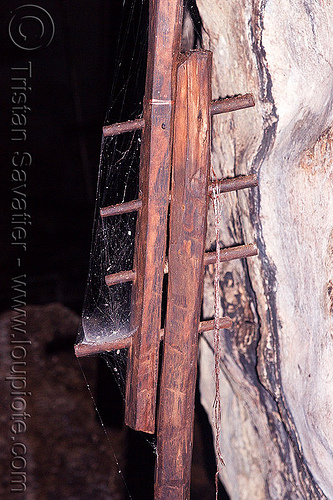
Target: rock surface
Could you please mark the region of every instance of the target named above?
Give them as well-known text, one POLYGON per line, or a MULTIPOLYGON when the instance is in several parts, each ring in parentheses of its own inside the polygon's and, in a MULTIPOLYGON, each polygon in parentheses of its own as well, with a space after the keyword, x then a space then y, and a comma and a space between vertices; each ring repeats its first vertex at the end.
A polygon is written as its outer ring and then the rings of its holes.
MULTIPOLYGON (((213 168, 218 178, 257 172, 260 187, 242 192, 223 195, 221 234, 222 244, 228 246, 255 241, 259 248, 259 257, 224 264, 221 279, 221 299, 224 313, 234 318, 234 328, 222 335, 223 353, 220 367, 222 408, 221 423, 221 445, 226 463, 221 476, 232 499, 300 499, 333 498, 333 418, 331 409, 333 402, 332 252, 333 216, 333 156, 332 149, 333 51, 332 34, 333 12, 330 2, 305 2, 296 0, 242 1, 236 3, 223 0, 208 1, 198 0, 198 6, 203 20, 205 48, 212 49, 214 63, 213 86, 214 99, 252 91, 256 101, 256 108, 213 118, 213 168)), ((201 342, 201 387, 202 401, 210 416, 214 397, 212 338, 208 335, 201 342)), ((208 268, 205 280, 204 314, 209 317, 213 316, 212 268, 208 268)), ((210 211, 207 249, 214 245, 214 216, 210 211)))

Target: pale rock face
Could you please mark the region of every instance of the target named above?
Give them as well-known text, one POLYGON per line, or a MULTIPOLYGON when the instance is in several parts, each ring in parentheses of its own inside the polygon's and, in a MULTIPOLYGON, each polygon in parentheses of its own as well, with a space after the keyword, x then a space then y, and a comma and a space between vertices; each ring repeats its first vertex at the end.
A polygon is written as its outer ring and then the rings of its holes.
MULTIPOLYGON (((224 0, 197 0, 205 31, 205 47, 213 50, 213 98, 253 91, 256 101, 256 108, 213 118, 213 169, 218 177, 258 172, 260 189, 224 195, 221 235, 225 246, 256 241, 260 251, 259 257, 223 265, 221 298, 224 311, 235 319, 233 331, 223 333, 223 353, 221 367, 221 445, 227 464, 221 474, 232 499, 333 498, 333 326, 332 322, 333 280, 333 133, 330 128, 333 121, 333 6, 331 2, 317 1, 280 0, 228 2, 224 0)), ((201 383, 202 401, 210 416, 214 394, 212 342, 209 336, 201 342, 201 383)), ((204 312, 210 317, 213 310, 212 269, 208 269, 205 281, 204 312)), ((214 242, 214 219, 210 210, 207 240, 207 248, 214 242)))

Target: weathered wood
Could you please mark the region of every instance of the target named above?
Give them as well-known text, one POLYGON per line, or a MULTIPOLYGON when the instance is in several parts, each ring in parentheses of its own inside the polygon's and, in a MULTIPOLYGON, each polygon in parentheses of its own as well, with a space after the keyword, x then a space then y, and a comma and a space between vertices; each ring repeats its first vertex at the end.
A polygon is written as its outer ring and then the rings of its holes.
POLYGON ((115 123, 110 125, 104 126, 103 129, 103 134, 105 137, 119 135, 126 132, 131 132, 135 130, 143 129, 145 124, 145 122, 143 118, 140 119, 130 120, 126 122, 115 123))
MULTIPOLYGON (((76 357, 82 357, 120 349, 125 349, 130 347, 133 334, 133 332, 129 332, 128 336, 111 339, 108 341, 98 343, 88 343, 82 342, 78 343, 74 346, 76 357)), ((210 331, 214 329, 215 321, 213 320, 207 320, 199 323, 198 332, 199 334, 210 331)), ((221 317, 219 320, 218 325, 220 329, 230 329, 233 323, 229 317, 221 317)), ((164 329, 160 329, 160 342, 164 337, 164 329)))
POLYGON ((221 317, 217 320, 213 319, 214 320, 208 320, 200 322, 199 329, 199 333, 201 333, 214 330, 216 322, 219 329, 230 329, 233 323, 232 320, 228 317, 221 317))
POLYGON ((214 187, 218 186, 218 191, 221 193, 244 189, 252 187, 258 186, 258 180, 257 175, 253 174, 248 175, 244 175, 212 182, 208 188, 210 195, 212 195, 214 187))
MULTIPOLYGON (((250 244, 246 245, 240 245, 238 246, 225 248, 220 250, 220 262, 225 262, 238 259, 254 256, 258 254, 258 247, 254 244, 250 244)), ((216 252, 206 252, 204 256, 204 264, 207 265, 211 264, 215 264, 216 260, 216 252)))
MULTIPOLYGON (((220 261, 225 262, 237 259, 250 257, 258 254, 258 250, 255 244, 250 244, 246 245, 241 245, 233 247, 225 248, 220 251, 220 261)), ((121 283, 131 282, 136 280, 137 273, 133 270, 123 271, 105 276, 105 281, 108 286, 110 286, 121 283)), ((204 255, 204 265, 214 264, 216 261, 216 252, 206 252, 204 255)), ((168 261, 166 261, 164 268, 164 273, 169 273, 169 268, 168 261)))
POLYGON ((137 211, 141 208, 142 204, 142 200, 140 199, 136 199, 138 200, 133 200, 129 202, 120 203, 115 205, 100 208, 100 213, 101 217, 106 217, 118 215, 132 212, 137 211))
POLYGON ((180 47, 183 1, 179 0, 150 0, 147 73, 143 115, 145 124, 142 136, 140 163, 140 190, 142 194, 142 207, 137 218, 134 266, 136 277, 132 293, 132 310, 131 323, 134 334, 128 358, 127 371, 125 423, 134 429, 151 433, 155 431, 156 396, 158 373, 159 351, 159 333, 161 326, 161 301, 164 267, 172 144, 172 131, 176 76, 176 62, 180 47))
POLYGON ((116 284, 130 282, 135 280, 136 276, 136 272, 132 270, 128 270, 130 271, 123 271, 105 276, 105 281, 107 286, 111 286, 116 284))
POLYGON ((129 336, 102 342, 96 343, 87 343, 83 342, 77 343, 74 347, 76 357, 81 357, 110 352, 114 350, 123 349, 127 348, 130 346, 132 335, 130 331, 129 336))
POLYGON ((235 96, 234 97, 216 100, 212 101, 210 109, 211 115, 213 115, 232 112, 233 111, 244 109, 255 106, 255 102, 252 94, 247 94, 243 95, 235 96))
MULTIPOLYGON (((246 94, 212 101, 210 111, 212 115, 230 112, 255 106, 254 98, 252 94, 246 94)), ((119 135, 127 132, 131 132, 135 130, 139 130, 144 128, 145 124, 144 118, 137 119, 116 123, 109 125, 103 127, 103 134, 105 137, 119 135)))
MULTIPOLYGON (((249 259, 246 264, 235 261, 224 264, 221 279, 221 301, 224 312, 232 317, 235 325, 227 339, 221 338, 223 355, 220 366, 221 412, 221 446, 226 465, 221 471, 221 477, 232 500, 314 500, 333 497, 333 422, 331 409, 333 405, 332 307, 333 149, 332 119, 333 13, 331 2, 311 2, 278 0, 258 1, 196 0, 203 20, 205 44, 214 52, 213 96, 221 96, 250 91, 255 95, 256 108, 213 118, 213 165, 217 176, 230 177, 251 172, 258 175, 259 189, 224 195, 220 239, 228 246, 255 239, 259 249, 259 259, 249 259)), ((215 389, 212 371, 213 355, 210 333, 200 340, 201 399, 210 417, 215 389)), ((209 317, 212 313, 213 297, 212 277, 206 269, 204 311, 209 317)), ((214 240, 213 217, 211 213, 207 243, 208 249, 214 240)))
POLYGON ((157 426, 157 456, 155 488, 155 500, 177 500, 189 498, 194 409, 194 400, 197 366, 198 332, 203 288, 204 254, 207 210, 208 202, 207 197, 208 175, 210 164, 210 149, 211 53, 207 51, 196 51, 189 54, 178 68, 176 105, 175 109, 173 163, 170 219, 169 271, 166 324, 165 328, 157 426))

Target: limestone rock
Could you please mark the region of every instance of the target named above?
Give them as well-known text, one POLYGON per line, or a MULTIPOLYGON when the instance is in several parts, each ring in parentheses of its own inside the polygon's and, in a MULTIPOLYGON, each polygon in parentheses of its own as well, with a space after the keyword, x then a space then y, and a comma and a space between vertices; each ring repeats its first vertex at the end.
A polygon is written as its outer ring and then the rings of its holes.
MULTIPOLYGON (((197 0, 205 31, 205 48, 212 49, 214 64, 213 87, 214 99, 252 91, 256 101, 255 108, 213 118, 213 168, 218 178, 257 172, 260 188, 224 195, 221 234, 222 244, 228 246, 255 241, 259 248, 259 257, 224 264, 221 279, 221 301, 225 313, 234 319, 234 329, 222 333, 221 386, 222 411, 221 420, 221 444, 226 464, 220 474, 232 499, 304 499, 333 498, 333 360, 332 293, 333 243, 333 156, 332 152, 333 48, 332 36, 333 12, 331 2, 282 0, 228 2, 224 0, 197 0)), ((202 401, 210 416, 214 397, 212 338, 208 334, 201 342, 201 387, 202 401)), ((204 314, 209 318, 213 313, 213 268, 208 268, 205 280, 204 314)), ((207 249, 214 245, 214 217, 210 210, 207 249)))

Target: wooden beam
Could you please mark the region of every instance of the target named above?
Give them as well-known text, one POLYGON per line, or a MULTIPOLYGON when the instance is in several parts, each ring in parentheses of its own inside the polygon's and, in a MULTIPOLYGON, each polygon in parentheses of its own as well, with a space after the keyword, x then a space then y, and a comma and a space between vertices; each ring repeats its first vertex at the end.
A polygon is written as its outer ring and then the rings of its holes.
MULTIPOLYGON (((76 357, 82 357, 107 352, 119 349, 126 349, 130 347, 133 334, 131 331, 126 337, 118 337, 98 343, 94 342, 94 343, 79 342, 74 347, 76 357)), ((201 334, 208 331, 214 330, 215 324, 215 320, 206 320, 199 323, 198 333, 201 334)), ((223 317, 219 319, 219 329, 230 329, 233 323, 229 317, 223 317)), ((160 342, 164 337, 164 329, 160 329, 160 342)))
POLYGON ((176 500, 189 498, 191 470, 194 410, 194 402, 197 368, 198 332, 202 299, 207 208, 208 202, 207 192, 210 163, 210 113, 211 91, 211 52, 201 50, 190 52, 179 66, 177 76, 177 92, 174 125, 174 138, 172 183, 170 217, 169 274, 167 302, 167 312, 165 328, 157 426, 157 459, 155 479, 155 500, 176 500))
POLYGON ((159 333, 161 326, 161 302, 166 241, 172 144, 173 115, 175 92, 177 59, 180 48, 183 0, 150 0, 149 11, 149 32, 146 86, 144 102, 144 125, 140 158, 140 190, 142 194, 142 206, 137 218, 134 266, 136 277, 132 291, 131 330, 135 331, 129 352, 127 368, 125 423, 134 429, 154 434, 155 428, 156 398, 159 360, 159 333))

